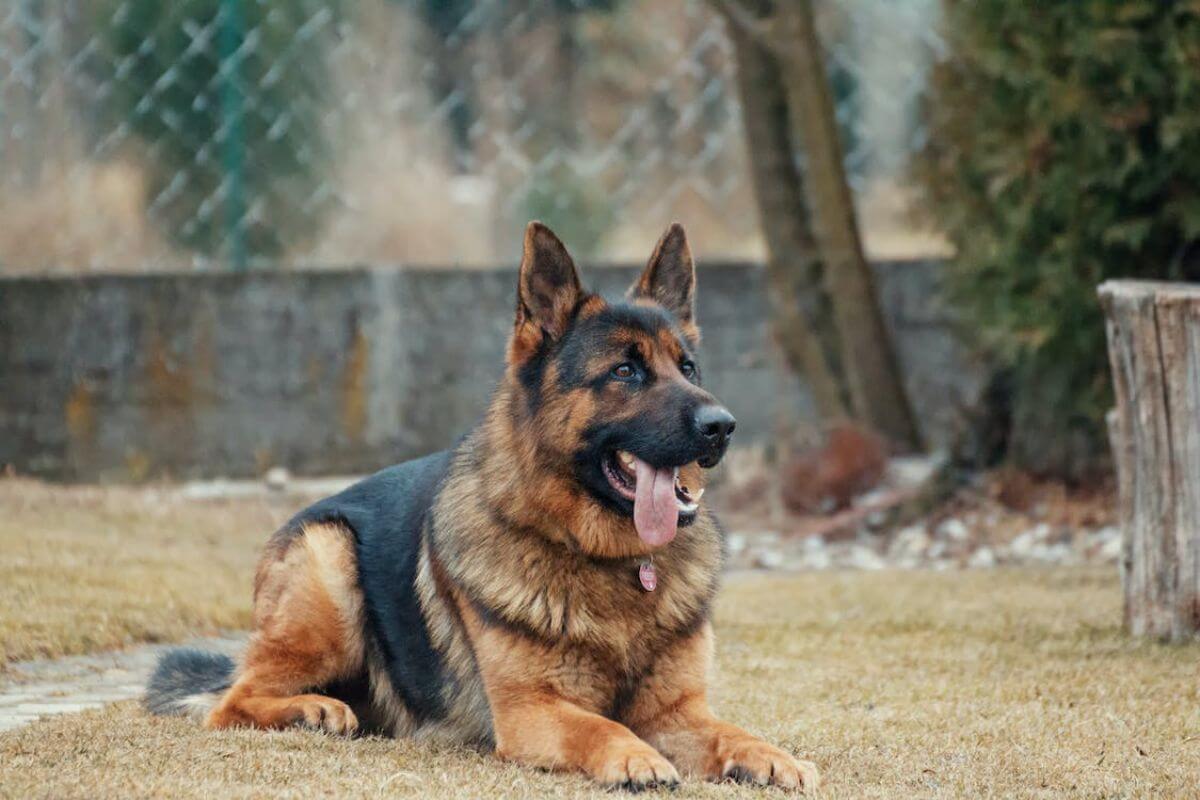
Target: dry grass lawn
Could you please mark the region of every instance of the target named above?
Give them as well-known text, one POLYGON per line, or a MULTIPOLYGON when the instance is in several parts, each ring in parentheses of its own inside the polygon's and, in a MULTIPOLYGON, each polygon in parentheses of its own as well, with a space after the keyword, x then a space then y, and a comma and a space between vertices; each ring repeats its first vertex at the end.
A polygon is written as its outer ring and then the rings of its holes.
MULTIPOLYGON (((825 776, 824 798, 969 797, 1200 797, 1200 649, 1131 642, 1119 630, 1119 586, 1106 570, 1045 571, 829 573, 794 576, 738 575, 730 579, 717 611, 719 643, 714 703, 722 714, 817 762, 825 776)), ((169 638, 245 622, 250 569, 258 546, 286 508, 239 504, 163 508, 116 503, 83 497, 38 510, 31 499, 23 508, 8 487, 0 487, 5 520, 0 531, 0 638, 8 656, 71 652, 146 638, 169 638)), ((101 711, 47 719, 0 737, 0 797, 445 797, 449 798, 612 797, 571 776, 549 775, 496 762, 479 753, 376 738, 342 740, 311 733, 203 732, 190 722, 149 718, 132 702, 101 711)), ((725 798, 780 796, 744 787, 689 784, 671 796, 725 798)))
POLYGON ((32 480, 0 479, 0 673, 6 661, 77 654, 144 642, 167 641, 249 625, 250 580, 256 555, 270 532, 297 508, 280 502, 252 501, 198 503, 175 500, 166 490, 113 488, 56 488, 32 480))

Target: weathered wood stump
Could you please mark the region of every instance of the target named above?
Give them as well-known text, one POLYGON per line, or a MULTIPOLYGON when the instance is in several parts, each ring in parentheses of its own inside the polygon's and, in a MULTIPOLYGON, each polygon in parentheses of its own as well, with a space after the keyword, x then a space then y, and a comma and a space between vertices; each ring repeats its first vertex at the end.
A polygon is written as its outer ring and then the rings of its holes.
POLYGON ((1118 478, 1119 509, 1124 543, 1121 567, 1126 628, 1132 633, 1176 641, 1200 638, 1200 285, 1111 280, 1098 290, 1104 310, 1117 407, 1110 429, 1118 478))

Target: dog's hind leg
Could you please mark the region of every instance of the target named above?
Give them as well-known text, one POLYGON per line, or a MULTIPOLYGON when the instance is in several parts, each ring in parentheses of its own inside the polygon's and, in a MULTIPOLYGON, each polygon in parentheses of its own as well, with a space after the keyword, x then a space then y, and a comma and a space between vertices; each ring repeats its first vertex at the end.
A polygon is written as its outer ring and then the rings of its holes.
POLYGON ((352 536, 345 528, 334 524, 307 524, 302 530, 277 533, 260 563, 255 583, 254 631, 235 681, 206 719, 208 728, 243 726, 272 729, 301 724, 337 733, 351 733, 359 723, 346 703, 311 691, 361 671, 364 662, 362 594, 357 581, 357 564, 352 536))

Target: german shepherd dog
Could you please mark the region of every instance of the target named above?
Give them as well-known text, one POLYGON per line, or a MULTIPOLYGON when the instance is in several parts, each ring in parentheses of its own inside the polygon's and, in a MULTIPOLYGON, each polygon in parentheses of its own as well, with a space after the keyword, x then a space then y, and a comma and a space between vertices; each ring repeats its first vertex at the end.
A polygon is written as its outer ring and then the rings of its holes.
POLYGON ((676 223, 665 232, 643 273, 620 303, 584 291, 570 254, 548 227, 531 222, 524 238, 515 323, 507 349, 506 371, 481 422, 454 450, 393 466, 299 513, 269 540, 254 581, 254 631, 241 662, 193 650, 175 650, 162 657, 145 699, 156 714, 201 714, 209 728, 307 726, 342 735, 360 730, 475 744, 515 761, 543 768, 583 772, 601 784, 635 789, 676 784, 682 775, 800 788, 816 786, 816 768, 714 716, 707 703, 706 678, 713 648, 710 611, 723 558, 723 534, 701 499, 707 469, 719 463, 734 429, 735 418, 701 387, 694 308, 695 270, 684 230, 676 223))

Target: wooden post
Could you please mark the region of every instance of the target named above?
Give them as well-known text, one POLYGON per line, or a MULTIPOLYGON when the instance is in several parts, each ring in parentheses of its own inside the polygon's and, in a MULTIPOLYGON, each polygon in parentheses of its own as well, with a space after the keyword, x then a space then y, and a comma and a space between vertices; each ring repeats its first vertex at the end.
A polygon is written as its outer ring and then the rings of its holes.
POLYGON ((1104 310, 1117 407, 1112 433, 1119 486, 1120 518, 1124 540, 1122 572, 1127 630, 1136 635, 1146 635, 1172 641, 1200 639, 1200 285, 1111 280, 1098 290, 1104 310))

